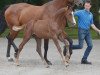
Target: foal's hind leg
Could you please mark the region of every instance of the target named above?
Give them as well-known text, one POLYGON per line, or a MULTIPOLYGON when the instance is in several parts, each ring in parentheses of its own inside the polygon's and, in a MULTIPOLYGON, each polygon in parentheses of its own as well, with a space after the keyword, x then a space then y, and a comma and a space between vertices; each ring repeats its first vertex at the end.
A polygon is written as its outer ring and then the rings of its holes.
POLYGON ((49 67, 42 54, 41 49, 41 39, 40 39, 37 37, 35 37, 35 39, 37 43, 36 51, 37 51, 45 65, 47 66, 45 67, 49 67))
POLYGON ((44 39, 44 58, 48 64, 48 65, 52 65, 52 63, 47 59, 47 55, 48 49, 49 39, 44 39))
POLYGON ((19 46, 18 53, 16 59, 16 65, 19 66, 19 55, 22 50, 24 46, 29 40, 31 36, 31 29, 30 28, 26 30, 23 40, 19 46))

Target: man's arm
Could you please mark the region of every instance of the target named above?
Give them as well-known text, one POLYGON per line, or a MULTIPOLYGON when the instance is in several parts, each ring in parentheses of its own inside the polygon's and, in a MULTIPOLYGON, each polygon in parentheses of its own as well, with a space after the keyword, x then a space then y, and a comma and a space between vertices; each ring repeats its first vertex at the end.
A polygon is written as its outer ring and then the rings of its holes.
POLYGON ((76 11, 74 12, 74 16, 75 16, 79 17, 80 13, 79 9, 78 11, 76 11))
POLYGON ((95 31, 99 33, 100 36, 100 31, 93 23, 91 26, 95 31))

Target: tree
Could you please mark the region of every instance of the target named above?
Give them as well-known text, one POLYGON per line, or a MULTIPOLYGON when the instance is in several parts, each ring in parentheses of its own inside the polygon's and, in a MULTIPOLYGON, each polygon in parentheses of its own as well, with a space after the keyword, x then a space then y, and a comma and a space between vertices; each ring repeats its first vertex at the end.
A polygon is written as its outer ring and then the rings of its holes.
POLYGON ((94 23, 96 26, 96 27, 100 29, 100 23, 99 16, 100 18, 99 11, 100 5, 99 7, 100 3, 99 5, 100 1, 98 0, 91 0, 92 4, 92 7, 91 11, 93 12, 94 18, 94 23))

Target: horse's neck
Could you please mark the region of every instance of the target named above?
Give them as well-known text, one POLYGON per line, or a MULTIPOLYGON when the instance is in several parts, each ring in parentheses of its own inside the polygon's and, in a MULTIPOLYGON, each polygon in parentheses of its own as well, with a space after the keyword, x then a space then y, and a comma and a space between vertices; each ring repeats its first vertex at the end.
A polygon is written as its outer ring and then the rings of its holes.
POLYGON ((46 16, 46 18, 51 17, 52 17, 55 12, 60 9, 67 6, 67 0, 55 0, 51 1, 43 5, 44 6, 46 10, 43 12, 47 13, 43 16, 46 16))
POLYGON ((67 4, 67 0, 53 0, 54 6, 59 9, 60 8, 65 7, 67 4))
POLYGON ((66 7, 68 2, 67 0, 52 0, 54 1, 50 1, 44 4, 44 6, 47 6, 48 7, 53 5, 54 8, 59 9, 63 7, 66 7))
POLYGON ((42 5, 43 6, 47 6, 53 2, 51 1, 48 2, 42 5))

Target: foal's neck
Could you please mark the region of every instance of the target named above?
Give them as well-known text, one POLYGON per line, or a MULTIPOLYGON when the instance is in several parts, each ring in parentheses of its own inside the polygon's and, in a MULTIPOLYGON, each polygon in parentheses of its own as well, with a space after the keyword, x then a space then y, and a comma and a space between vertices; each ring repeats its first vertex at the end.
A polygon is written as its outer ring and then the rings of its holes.
POLYGON ((55 22, 56 21, 60 19, 62 19, 66 16, 67 8, 68 7, 65 7, 60 9, 55 13, 54 18, 55 22))
POLYGON ((67 7, 64 8, 62 8, 58 10, 55 14, 53 19, 54 19, 55 22, 57 22, 60 29, 64 29, 65 28, 65 24, 62 23, 65 21, 67 11, 67 7))

